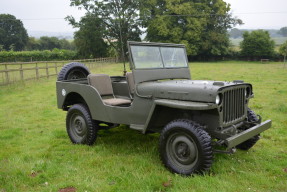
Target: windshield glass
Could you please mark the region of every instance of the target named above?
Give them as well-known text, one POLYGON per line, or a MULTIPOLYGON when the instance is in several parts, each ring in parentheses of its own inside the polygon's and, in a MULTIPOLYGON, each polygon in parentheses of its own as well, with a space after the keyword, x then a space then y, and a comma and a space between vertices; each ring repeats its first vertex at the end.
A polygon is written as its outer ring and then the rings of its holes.
POLYGON ((131 50, 133 58, 136 68, 162 68, 163 66, 162 60, 161 58, 160 51, 159 47, 145 46, 131 46, 131 50))
POLYGON ((185 53, 183 48, 167 47, 161 47, 161 52, 165 68, 166 67, 186 67, 187 65, 185 53))
POLYGON ((150 46, 146 46, 132 45, 131 48, 131 52, 134 64, 136 69, 151 68, 172 68, 183 67, 187 67, 187 63, 186 56, 184 48, 180 47, 164 47, 150 46))

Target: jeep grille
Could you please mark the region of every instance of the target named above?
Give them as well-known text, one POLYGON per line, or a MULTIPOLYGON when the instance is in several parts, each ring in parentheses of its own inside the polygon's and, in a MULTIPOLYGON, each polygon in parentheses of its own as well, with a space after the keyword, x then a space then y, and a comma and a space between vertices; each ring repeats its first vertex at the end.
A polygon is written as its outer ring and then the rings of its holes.
POLYGON ((226 124, 230 123, 242 118, 243 117, 245 113, 244 112, 245 106, 244 108, 245 102, 245 88, 239 87, 241 88, 237 88, 225 91, 223 94, 223 123, 226 124))

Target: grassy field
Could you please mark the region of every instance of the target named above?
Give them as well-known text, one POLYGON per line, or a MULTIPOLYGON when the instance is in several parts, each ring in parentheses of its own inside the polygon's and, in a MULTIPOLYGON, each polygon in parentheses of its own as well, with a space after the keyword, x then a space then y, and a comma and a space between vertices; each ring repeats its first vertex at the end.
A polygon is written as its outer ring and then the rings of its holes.
MULTIPOLYGON (((65 113, 56 107, 55 78, 37 80, 0 87, 0 192, 29 191, 54 191, 75 190, 80 192, 89 191, 207 191, 233 192, 254 191, 263 192, 267 191, 286 192, 287 188, 287 68, 278 63, 265 64, 241 62, 222 62, 218 63, 190 63, 193 79, 224 80, 229 81, 241 79, 253 84, 255 94, 255 98, 251 100, 250 106, 254 111, 262 116, 264 120, 269 119, 273 120, 272 128, 263 133, 260 141, 248 152, 238 150, 234 155, 221 154, 215 154, 211 172, 203 176, 181 177, 166 170, 159 160, 158 145, 159 134, 143 135, 123 125, 110 130, 103 130, 99 132, 99 136, 94 146, 84 146, 71 144, 65 130, 65 113)), ((122 64, 105 64, 94 70, 95 73, 106 73, 112 75, 122 75, 122 64)))

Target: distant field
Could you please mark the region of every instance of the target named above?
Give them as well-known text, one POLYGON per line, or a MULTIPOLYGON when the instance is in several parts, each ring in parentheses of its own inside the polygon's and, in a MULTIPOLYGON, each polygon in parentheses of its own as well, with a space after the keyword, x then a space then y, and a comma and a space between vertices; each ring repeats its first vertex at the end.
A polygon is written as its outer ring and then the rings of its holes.
MULTIPOLYGON (((65 117, 66 113, 56 108, 55 77, 48 79, 35 80, 0 87, 0 192, 58 191, 63 188, 75 189, 79 192, 109 191, 153 191, 240 192, 274 192, 287 192, 287 186, 287 64, 285 68, 283 64, 277 63, 264 64, 243 62, 217 62, 213 63, 190 63, 192 79, 224 80, 228 81, 241 80, 252 83, 254 88, 255 98, 251 101, 250 106, 254 111, 262 116, 263 120, 272 119, 273 123, 272 128, 263 133, 260 141, 248 152, 238 150, 234 155, 221 154, 215 154, 211 172, 203 176, 183 177, 171 173, 165 169, 159 159, 158 144, 159 134, 143 135, 136 131, 131 130, 125 125, 109 130, 103 130, 99 132, 99 136, 94 146, 71 145, 65 129, 65 117)), ((112 75, 122 75, 122 64, 105 64, 91 70, 95 73, 106 73, 112 75)))
MULTIPOLYGON (((277 46, 281 46, 280 45, 287 41, 287 37, 273 37, 275 38, 271 38, 275 41, 275 45, 277 46)), ((244 39, 243 38, 233 39, 235 38, 230 38, 232 45, 236 47, 239 46, 240 42, 244 39)))

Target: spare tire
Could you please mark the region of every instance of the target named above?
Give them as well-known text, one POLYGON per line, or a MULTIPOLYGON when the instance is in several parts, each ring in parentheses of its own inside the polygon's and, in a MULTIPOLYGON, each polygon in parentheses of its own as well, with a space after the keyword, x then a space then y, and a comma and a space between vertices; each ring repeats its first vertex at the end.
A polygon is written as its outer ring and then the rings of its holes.
POLYGON ((87 77, 90 73, 89 69, 84 65, 84 64, 76 62, 71 62, 73 63, 69 63, 63 66, 61 70, 58 75, 58 81, 66 80, 77 79, 87 78, 87 77))

